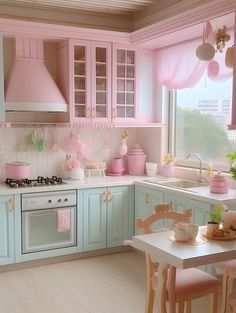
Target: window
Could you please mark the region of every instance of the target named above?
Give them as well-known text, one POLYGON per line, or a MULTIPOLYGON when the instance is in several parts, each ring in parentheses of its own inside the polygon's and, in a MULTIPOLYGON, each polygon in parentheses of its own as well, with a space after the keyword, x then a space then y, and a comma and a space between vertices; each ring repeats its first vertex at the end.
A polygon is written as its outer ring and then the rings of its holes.
POLYGON ((206 166, 212 164, 213 168, 217 170, 224 170, 228 171, 229 165, 226 156, 229 152, 236 151, 236 132, 227 130, 227 125, 230 124, 232 93, 232 78, 219 82, 212 81, 204 76, 195 87, 178 90, 174 92, 174 96, 175 101, 172 119, 174 128, 172 129, 173 139, 173 149, 178 165, 186 165, 186 157, 189 153, 194 152, 200 155, 206 166))

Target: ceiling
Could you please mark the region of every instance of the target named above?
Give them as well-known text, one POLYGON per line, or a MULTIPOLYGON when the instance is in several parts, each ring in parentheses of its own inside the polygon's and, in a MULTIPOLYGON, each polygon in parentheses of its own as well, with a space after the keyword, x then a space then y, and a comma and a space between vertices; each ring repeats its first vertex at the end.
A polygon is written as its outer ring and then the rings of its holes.
POLYGON ((196 6, 218 0, 0 0, 0 17, 7 18, 49 23, 91 28, 104 29, 126 32, 131 32, 172 16, 180 13, 196 6))
MULTIPOLYGON (((97 29, 102 29, 126 32, 132 32, 141 30, 145 27, 165 20, 169 20, 173 17, 192 10, 203 5, 208 5, 214 3, 219 4, 223 0, 0 0, 0 17, 7 18, 30 21, 39 22, 97 29)), ((236 2, 236 0, 228 0, 227 3, 236 2)), ((201 16, 198 16, 198 20, 201 21, 201 16)), ((203 21, 206 19, 203 15, 203 21)))
POLYGON ((1 0, 0 3, 30 7, 48 9, 48 8, 52 9, 63 10, 73 10, 79 12, 83 11, 90 12, 95 12, 117 14, 124 14, 126 15, 132 12, 136 12, 140 11, 159 1, 157 0, 1 0))

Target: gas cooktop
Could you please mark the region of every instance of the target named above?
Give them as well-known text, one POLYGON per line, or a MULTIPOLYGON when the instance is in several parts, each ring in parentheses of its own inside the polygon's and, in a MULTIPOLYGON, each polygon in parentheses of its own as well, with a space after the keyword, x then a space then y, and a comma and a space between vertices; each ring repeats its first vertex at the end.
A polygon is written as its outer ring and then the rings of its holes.
POLYGON ((39 177, 36 179, 15 179, 7 178, 4 184, 11 188, 26 187, 48 186, 53 185, 60 185, 67 184, 62 180, 63 179, 56 176, 48 177, 37 176, 39 177))

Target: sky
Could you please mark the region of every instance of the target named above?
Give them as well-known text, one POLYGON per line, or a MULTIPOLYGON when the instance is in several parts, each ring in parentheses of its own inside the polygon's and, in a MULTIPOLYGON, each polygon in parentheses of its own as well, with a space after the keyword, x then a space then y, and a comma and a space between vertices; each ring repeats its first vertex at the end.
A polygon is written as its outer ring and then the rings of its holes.
POLYGON ((204 76, 196 86, 195 84, 195 88, 186 88, 178 91, 177 101, 177 105, 181 105, 183 107, 190 107, 197 106, 198 101, 201 100, 227 100, 232 99, 232 78, 224 81, 219 82, 215 82, 204 76))

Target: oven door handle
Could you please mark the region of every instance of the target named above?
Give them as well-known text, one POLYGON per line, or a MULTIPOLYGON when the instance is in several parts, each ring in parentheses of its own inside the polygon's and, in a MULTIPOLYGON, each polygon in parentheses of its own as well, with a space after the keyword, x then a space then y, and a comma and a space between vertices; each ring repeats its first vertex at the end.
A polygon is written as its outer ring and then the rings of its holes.
POLYGON ((72 206, 68 207, 64 207, 52 208, 44 209, 28 210, 22 210, 22 213, 26 213, 40 216, 47 215, 51 213, 56 213, 62 209, 65 209, 76 210, 76 206, 72 206))
POLYGON ((37 211, 24 211, 23 214, 26 215, 31 215, 31 216, 33 215, 35 217, 46 216, 50 214, 56 214, 58 210, 52 209, 47 209, 45 210, 41 210, 40 213, 37 209, 37 211))

